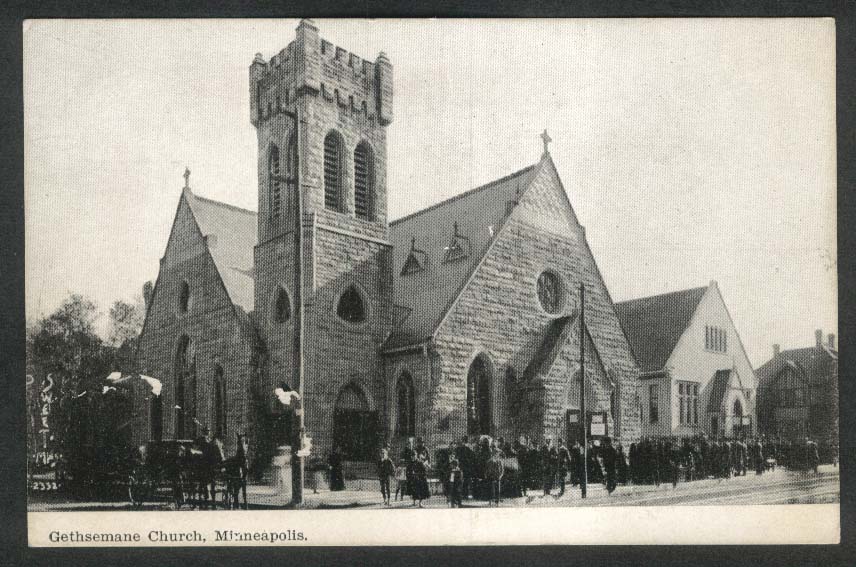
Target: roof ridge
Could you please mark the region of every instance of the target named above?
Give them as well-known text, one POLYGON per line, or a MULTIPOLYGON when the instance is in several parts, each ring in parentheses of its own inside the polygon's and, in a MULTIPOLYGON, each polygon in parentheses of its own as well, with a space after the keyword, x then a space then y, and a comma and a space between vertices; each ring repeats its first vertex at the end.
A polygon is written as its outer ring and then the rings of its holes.
POLYGON ((644 300, 657 299, 668 296, 696 291, 706 290, 709 286, 701 286, 699 287, 689 288, 681 290, 677 290, 654 295, 630 299, 614 303, 615 306, 627 304, 644 300))
POLYGON ((412 218, 421 214, 448 204, 457 200, 489 188, 494 185, 498 184, 514 177, 519 176, 535 168, 538 164, 536 163, 494 180, 487 183, 448 198, 444 200, 399 218, 389 223, 390 227, 412 218))
POLYGON ((258 212, 221 201, 220 201, 199 195, 190 190, 189 193, 194 199, 220 206, 243 213, 252 215, 258 217, 258 212))

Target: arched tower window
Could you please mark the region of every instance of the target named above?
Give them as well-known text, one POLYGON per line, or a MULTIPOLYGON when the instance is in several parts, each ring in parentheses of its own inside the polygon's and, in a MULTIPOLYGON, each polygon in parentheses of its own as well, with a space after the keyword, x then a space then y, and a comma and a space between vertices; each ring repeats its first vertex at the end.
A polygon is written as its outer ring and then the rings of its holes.
POLYGON ((274 322, 279 323, 283 323, 289 320, 291 316, 291 306, 289 297, 286 291, 282 287, 278 287, 277 290, 273 308, 274 313, 273 314, 274 322))
POLYGON ((226 412, 226 397, 224 373, 222 366, 218 365, 215 370, 214 385, 214 398, 213 402, 214 414, 213 418, 214 426, 214 434, 216 438, 224 439, 227 433, 226 412))
POLYGON ((409 437, 415 435, 415 396, 413 382, 411 375, 405 371, 399 378, 396 387, 396 428, 395 432, 397 436, 409 437))
POLYGON ((470 366, 467 377, 467 434, 490 434, 492 422, 490 392, 491 373, 488 361, 483 355, 479 355, 470 366))
POLYGON ((296 201, 299 196, 298 187, 298 151, 296 135, 293 132, 289 138, 286 150, 286 158, 285 169, 286 183, 287 201, 286 206, 287 214, 293 215, 296 207, 296 201))
POLYGON ((269 151, 268 160, 269 185, 270 205, 270 216, 273 218, 279 218, 282 213, 282 178, 280 154, 278 146, 272 144, 269 151))
POLYGON ((366 309, 362 296, 355 286, 351 284, 340 297, 336 308, 338 316, 345 321, 353 323, 360 323, 366 320, 366 309))
POLYGON ((343 144, 341 138, 338 133, 330 131, 325 138, 324 143, 324 198, 325 208, 336 211, 342 211, 343 160, 343 144))
POLYGON ((188 336, 184 336, 180 339, 175 361, 175 405, 179 406, 175 410, 175 435, 176 439, 182 439, 189 435, 195 437, 195 423, 193 419, 195 415, 196 374, 194 347, 188 336))
POLYGON ((183 281, 180 288, 178 300, 178 310, 181 314, 185 313, 189 310, 191 298, 190 287, 188 281, 183 281))
POLYGON ((372 152, 370 147, 367 142, 362 142, 356 146, 354 153, 354 201, 355 213, 357 217, 366 220, 372 220, 373 212, 374 170, 374 162, 372 152))

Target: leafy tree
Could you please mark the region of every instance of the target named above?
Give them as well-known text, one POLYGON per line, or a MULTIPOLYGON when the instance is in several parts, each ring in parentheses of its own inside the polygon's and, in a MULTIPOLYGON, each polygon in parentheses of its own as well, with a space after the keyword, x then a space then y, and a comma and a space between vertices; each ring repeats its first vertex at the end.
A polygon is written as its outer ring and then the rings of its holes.
POLYGON ((108 341, 112 346, 119 347, 128 342, 136 339, 139 335, 141 331, 145 314, 142 298, 138 296, 134 303, 129 303, 122 300, 115 301, 109 311, 108 341))

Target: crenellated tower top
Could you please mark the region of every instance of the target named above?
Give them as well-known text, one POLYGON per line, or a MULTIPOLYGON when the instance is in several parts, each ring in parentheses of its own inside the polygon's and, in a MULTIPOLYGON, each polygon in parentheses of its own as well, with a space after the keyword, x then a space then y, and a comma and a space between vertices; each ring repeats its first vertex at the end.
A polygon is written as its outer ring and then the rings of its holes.
POLYGON ((278 111, 291 106, 298 96, 304 92, 320 94, 323 99, 353 113, 362 113, 368 121, 375 121, 382 126, 390 124, 393 118, 392 101, 393 95, 392 64, 382 51, 373 62, 359 57, 319 37, 318 29, 312 21, 304 18, 297 27, 295 40, 267 61, 261 54, 256 54, 249 70, 251 121, 255 126, 268 119, 278 111))

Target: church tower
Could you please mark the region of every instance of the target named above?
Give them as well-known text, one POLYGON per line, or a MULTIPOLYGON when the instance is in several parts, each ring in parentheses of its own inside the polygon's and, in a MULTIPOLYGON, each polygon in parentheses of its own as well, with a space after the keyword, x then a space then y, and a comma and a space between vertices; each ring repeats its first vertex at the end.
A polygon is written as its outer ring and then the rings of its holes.
POLYGON ((388 237, 386 169, 386 127, 392 122, 392 65, 382 52, 374 61, 365 60, 321 38, 312 20, 301 20, 294 41, 267 61, 258 53, 249 68, 251 122, 258 131, 258 243, 255 250, 255 317, 265 354, 261 362, 256 390, 260 409, 267 412, 274 443, 284 443, 289 435, 276 422, 283 410, 272 396, 273 389, 284 382, 296 389, 298 358, 294 340, 297 260, 295 230, 301 230, 303 246, 304 333, 303 340, 305 431, 313 440, 314 451, 326 452, 335 443, 349 460, 360 460, 377 446, 376 432, 383 431, 385 394, 378 348, 391 330, 392 296, 391 246, 388 237), (302 195, 302 216, 297 227, 297 200, 302 195))

